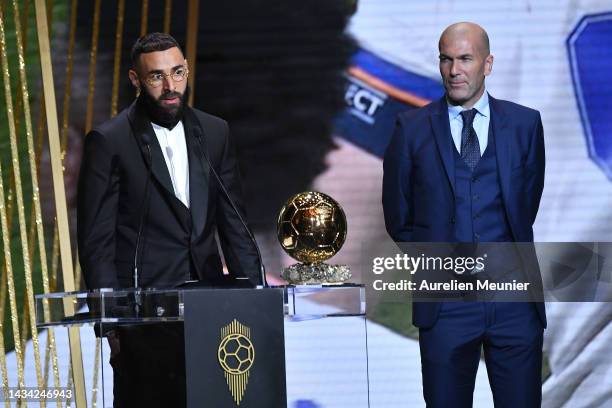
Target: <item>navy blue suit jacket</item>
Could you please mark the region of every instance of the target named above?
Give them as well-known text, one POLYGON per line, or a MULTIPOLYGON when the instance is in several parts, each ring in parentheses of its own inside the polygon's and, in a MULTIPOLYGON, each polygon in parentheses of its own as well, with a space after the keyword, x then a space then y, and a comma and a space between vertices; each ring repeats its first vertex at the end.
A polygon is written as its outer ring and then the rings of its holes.
MULTIPOLYGON (((444 97, 424 107, 399 114, 393 136, 384 156, 383 204, 386 229, 395 242, 454 242, 455 192, 455 166, 454 145, 450 130, 447 104, 444 97)), ((511 102, 489 98, 492 127, 504 206, 514 242, 533 242, 532 226, 536 218, 544 183, 545 158, 542 122, 538 111, 511 102)), ((419 327, 431 327, 437 319, 440 304, 431 302, 415 302, 413 306, 413 323, 419 327)), ((536 303, 542 323, 546 325, 544 304, 536 303)))

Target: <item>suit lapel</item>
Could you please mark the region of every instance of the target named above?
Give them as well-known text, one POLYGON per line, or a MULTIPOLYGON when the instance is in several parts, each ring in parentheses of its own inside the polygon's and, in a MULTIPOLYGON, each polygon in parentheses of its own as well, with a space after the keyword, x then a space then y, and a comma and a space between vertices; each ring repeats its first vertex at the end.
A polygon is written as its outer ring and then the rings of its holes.
POLYGON ((170 207, 176 216, 179 222, 186 230, 190 230, 189 221, 189 209, 176 197, 165 159, 162 153, 161 148, 151 124, 142 108, 136 101, 131 106, 128 116, 132 130, 145 160, 151 167, 152 178, 161 186, 160 191, 167 201, 170 207), (143 139, 143 135, 150 140, 151 158, 152 163, 149 163, 148 154, 143 139))
POLYGON ((448 109, 444 97, 436 102, 438 106, 432 106, 432 110, 430 120, 435 140, 450 184, 454 194, 455 192, 455 167, 453 149, 455 148, 453 144, 448 116, 448 109))
POLYGON ((508 118, 501 108, 497 100, 489 96, 489 101, 491 114, 490 125, 493 131, 492 134, 495 140, 495 150, 498 167, 500 183, 503 198, 506 209, 508 208, 509 201, 508 201, 510 189, 510 177, 511 173, 510 164, 511 157, 510 156, 511 149, 510 145, 511 139, 510 129, 508 125, 508 118))
POLYGON ((209 168, 200 148, 194 129, 198 126, 203 139, 203 132, 200 124, 197 118, 191 109, 186 106, 184 117, 184 127, 189 160, 189 175, 190 201, 191 215, 193 227, 192 240, 201 235, 205 226, 207 214, 209 193, 209 168))
POLYGON ((165 189, 167 193, 175 197, 175 193, 167 166, 157 138, 150 122, 136 101, 130 109, 129 118, 138 143, 141 147, 141 151, 148 163, 148 159, 143 141, 143 135, 147 135, 150 142, 152 165, 152 173, 155 178, 165 189))

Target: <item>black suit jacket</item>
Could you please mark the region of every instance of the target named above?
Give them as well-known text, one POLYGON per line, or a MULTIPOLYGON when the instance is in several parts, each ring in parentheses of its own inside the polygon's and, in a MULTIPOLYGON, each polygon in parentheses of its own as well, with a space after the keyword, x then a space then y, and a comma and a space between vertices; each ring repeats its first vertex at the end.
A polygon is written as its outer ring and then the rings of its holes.
POLYGON ((244 217, 237 162, 230 142, 228 125, 223 119, 186 107, 183 120, 189 163, 190 209, 175 197, 166 163, 148 116, 140 103, 136 102, 127 109, 90 132, 86 137, 78 190, 78 234, 79 257, 88 289, 107 287, 120 288, 133 286, 134 255, 141 217, 144 213, 144 226, 140 245, 139 270, 139 286, 161 288, 174 286, 195 277, 202 279, 219 277, 223 272, 215 235, 216 231, 230 274, 248 277, 253 284, 259 283, 259 263, 255 247, 209 169, 196 137, 200 133, 212 164, 244 217), (149 171, 151 165, 151 174, 147 197, 145 193, 149 171), (150 141, 150 156, 146 143, 150 141))

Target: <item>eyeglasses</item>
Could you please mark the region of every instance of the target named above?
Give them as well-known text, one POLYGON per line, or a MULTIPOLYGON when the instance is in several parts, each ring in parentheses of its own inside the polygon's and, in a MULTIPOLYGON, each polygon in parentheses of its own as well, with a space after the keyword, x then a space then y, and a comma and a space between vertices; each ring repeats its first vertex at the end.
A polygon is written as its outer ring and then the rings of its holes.
POLYGON ((171 73, 166 74, 164 73, 152 73, 148 75, 145 79, 146 83, 155 88, 161 86, 165 78, 171 77, 173 81, 177 82, 181 82, 187 77, 189 72, 186 67, 179 67, 171 73))

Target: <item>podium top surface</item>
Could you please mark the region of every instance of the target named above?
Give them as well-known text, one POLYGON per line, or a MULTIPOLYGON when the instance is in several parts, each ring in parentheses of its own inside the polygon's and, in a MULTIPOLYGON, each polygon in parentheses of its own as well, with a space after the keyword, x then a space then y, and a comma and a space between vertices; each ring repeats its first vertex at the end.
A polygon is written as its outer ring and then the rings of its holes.
POLYGON ((167 289, 106 289, 76 292, 61 292, 36 295, 36 310, 37 328, 61 326, 77 326, 85 324, 134 324, 156 322, 184 321, 184 292, 199 291, 204 296, 209 292, 228 291, 228 295, 237 291, 277 291, 282 293, 285 317, 296 320, 340 316, 365 316, 365 290, 363 285, 352 284, 334 285, 281 286, 266 288, 228 288, 200 287, 196 285, 167 289))

